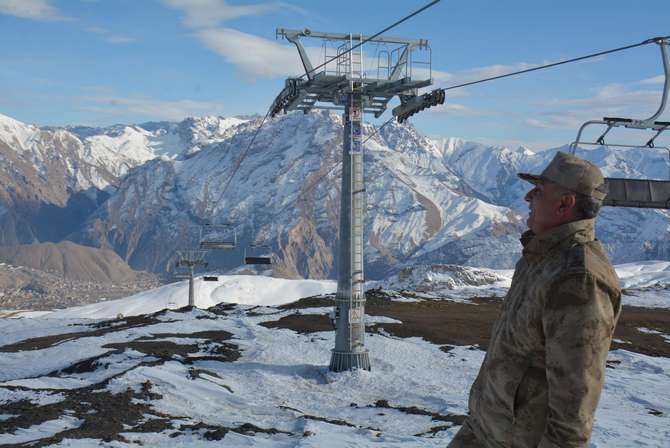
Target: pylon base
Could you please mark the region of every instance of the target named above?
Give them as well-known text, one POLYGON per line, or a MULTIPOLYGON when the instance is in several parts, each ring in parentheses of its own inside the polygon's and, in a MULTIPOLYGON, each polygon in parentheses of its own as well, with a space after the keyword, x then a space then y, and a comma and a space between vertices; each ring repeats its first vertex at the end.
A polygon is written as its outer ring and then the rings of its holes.
POLYGON ((356 369, 371 370, 368 351, 366 350, 359 352, 344 352, 333 350, 329 369, 334 372, 339 372, 356 369))

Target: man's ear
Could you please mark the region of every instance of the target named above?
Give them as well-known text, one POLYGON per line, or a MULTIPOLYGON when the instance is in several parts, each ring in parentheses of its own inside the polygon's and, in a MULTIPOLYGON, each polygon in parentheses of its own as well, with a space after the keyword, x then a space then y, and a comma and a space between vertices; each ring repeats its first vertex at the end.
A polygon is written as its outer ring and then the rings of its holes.
POLYGON ((561 196, 559 211, 565 213, 569 213, 575 208, 576 204, 576 194, 565 194, 561 196))

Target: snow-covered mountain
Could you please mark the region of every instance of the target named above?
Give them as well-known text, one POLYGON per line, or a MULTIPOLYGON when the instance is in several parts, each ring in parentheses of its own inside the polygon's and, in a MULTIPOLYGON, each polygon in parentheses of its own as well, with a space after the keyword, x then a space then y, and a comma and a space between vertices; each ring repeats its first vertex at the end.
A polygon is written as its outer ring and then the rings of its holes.
POLYGON ((201 146, 225 139, 242 120, 235 118, 208 117, 187 119, 179 123, 149 123, 133 126, 118 125, 102 129, 79 127, 57 128, 41 128, 23 123, 0 114, 0 188, 0 244, 14 244, 41 241, 58 241, 78 228, 87 216, 92 212, 113 192, 129 169, 156 158, 176 159, 198 151, 201 146))
MULTIPOLYGON (((257 121, 240 124, 235 134, 219 143, 209 145, 190 157, 179 160, 156 159, 130 171, 114 195, 89 219, 85 230, 78 237, 82 243, 112 247, 134 267, 156 271, 165 269, 175 249, 187 245, 194 225, 210 222, 230 222, 236 227, 240 248, 252 242, 267 246, 279 258, 274 272, 289 277, 327 278, 335 275, 338 236, 342 125, 340 115, 321 112, 309 114, 290 114, 266 123, 250 148, 248 143, 259 125, 257 121)), ((509 266, 518 250, 517 236, 522 229, 522 217, 511 210, 485 201, 445 164, 437 147, 410 127, 392 125, 370 140, 365 158, 367 203, 366 235, 368 275, 380 276, 411 260, 437 260, 461 263, 509 266)), ((231 268, 240 263, 243 255, 240 250, 219 261, 231 268)))
MULTIPOLYGON (((210 261, 224 270, 240 266, 246 249, 254 242, 276 257, 275 275, 287 277, 334 278, 337 264, 342 118, 331 111, 306 114, 289 114, 266 122, 250 146, 261 119, 212 117, 190 118, 178 123, 150 123, 102 128, 69 127, 64 129, 40 128, 23 124, 4 116, 0 117, 0 156, 13 161, 0 170, 0 220, 4 227, 0 244, 68 238, 87 245, 113 249, 135 269, 167 272, 175 250, 195 246, 199 227, 206 222, 230 223, 237 231, 238 249, 210 255, 210 261), (33 204, 33 213, 23 212, 26 203, 33 204)), ((365 157, 367 206, 366 219, 366 277, 382 278, 416 264, 448 263, 509 269, 521 252, 517 237, 523 231, 527 206, 523 198, 530 185, 516 177, 518 171, 540 172, 556 151, 535 152, 523 147, 511 149, 500 146, 489 146, 454 138, 432 141, 419 134, 413 127, 393 123, 367 141, 365 157)), ((599 220, 598 233, 616 262, 670 258, 667 211, 604 209, 599 220)), ((600 165, 606 175, 665 178, 668 165, 664 153, 647 150, 616 151, 603 147, 579 153, 600 165)), ((366 125, 367 136, 375 130, 366 125)))
MULTIPOLYGON (((536 153, 522 147, 514 151, 503 147, 491 147, 455 139, 437 142, 445 158, 445 164, 451 167, 463 181, 479 192, 487 201, 506 206, 522 214, 528 209, 523 197, 530 185, 517 177, 516 172, 540 173, 558 150, 568 152, 568 146, 536 153)), ((614 261, 620 263, 649 259, 670 259, 670 214, 665 210, 657 210, 604 207, 599 214, 596 231, 614 261)), ((577 155, 591 161, 600 167, 606 177, 645 178, 668 180, 670 164, 666 150, 645 148, 616 149, 602 146, 590 150, 579 149, 577 155)))

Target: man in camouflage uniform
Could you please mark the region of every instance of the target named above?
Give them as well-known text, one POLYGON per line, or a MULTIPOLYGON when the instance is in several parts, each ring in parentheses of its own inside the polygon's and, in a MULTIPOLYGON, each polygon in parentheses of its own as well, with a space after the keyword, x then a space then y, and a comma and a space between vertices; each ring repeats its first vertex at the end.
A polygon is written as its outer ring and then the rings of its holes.
POLYGON ((589 162, 560 151, 540 175, 518 174, 535 186, 525 197, 529 204, 528 231, 522 235, 522 257, 516 266, 511 286, 493 329, 486 356, 470 392, 469 417, 448 447, 538 447, 543 448, 588 447, 594 416, 603 384, 606 360, 614 328, 620 312, 620 293, 618 278, 600 243, 594 237, 595 217, 606 194, 604 179, 599 169, 589 162))

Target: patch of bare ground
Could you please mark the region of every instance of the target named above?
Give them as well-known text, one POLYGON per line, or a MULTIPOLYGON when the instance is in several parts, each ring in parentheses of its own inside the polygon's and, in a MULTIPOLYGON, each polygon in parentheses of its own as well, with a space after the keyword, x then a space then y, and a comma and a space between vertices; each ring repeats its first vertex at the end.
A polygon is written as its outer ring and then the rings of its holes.
MULTIPOLYGON (((58 443, 66 439, 98 439, 108 443, 115 440, 127 442, 120 434, 126 432, 143 432, 149 429, 153 432, 170 426, 166 417, 151 410, 148 400, 162 398, 151 391, 152 382, 146 381, 138 393, 130 389, 116 394, 100 389, 100 384, 75 390, 61 391, 66 398, 61 402, 37 406, 27 400, 3 404, 3 411, 16 416, 0 422, 0 433, 13 433, 22 428, 26 428, 67 415, 74 416, 83 421, 79 427, 63 431, 53 436, 29 443, 30 447, 43 447, 58 443), (163 420, 162 424, 150 424, 145 415, 154 415, 163 420)), ((26 443, 15 446, 27 446, 26 443)))
POLYGON ((276 321, 264 322, 258 324, 267 328, 287 328, 302 334, 334 330, 329 317, 325 315, 308 314, 304 315, 297 313, 287 316, 285 316, 276 321))
POLYGON ((161 322, 154 316, 146 315, 140 316, 132 316, 122 319, 116 319, 88 325, 92 330, 37 337, 24 340, 3 346, 0 346, 0 352, 14 352, 30 350, 39 350, 51 347, 67 341, 85 337, 92 337, 101 336, 109 333, 123 331, 132 328, 152 325, 161 322))
POLYGON ((445 424, 438 425, 431 427, 428 431, 416 434, 417 437, 433 436, 439 432, 447 429, 455 425, 458 426, 462 425, 467 417, 466 415, 454 414, 442 414, 412 406, 411 407, 403 406, 393 406, 389 404, 387 400, 378 400, 373 407, 380 408, 393 409, 411 415, 420 415, 429 416, 434 421, 445 422, 445 424))
MULTIPOLYGON (((3 403, 2 410, 13 417, 0 422, 0 433, 11 434, 22 428, 27 428, 68 415, 84 421, 78 428, 69 429, 30 444, 35 447, 49 446, 67 439, 96 439, 105 442, 117 441, 129 442, 122 433, 160 432, 174 428, 172 420, 185 417, 162 414, 152 409, 150 402, 161 398, 159 394, 152 391, 152 384, 149 380, 142 384, 138 391, 131 389, 116 394, 104 389, 111 380, 126 373, 124 371, 93 385, 77 389, 58 391, 66 398, 61 402, 43 405, 36 405, 28 400, 3 403)), ((103 354, 80 361, 55 372, 51 372, 46 376, 93 372, 101 368, 106 368, 103 358, 130 349, 147 354, 147 359, 130 369, 142 366, 155 366, 169 360, 190 364, 197 360, 236 361, 241 354, 235 344, 224 342, 232 337, 230 332, 209 330, 187 334, 158 333, 127 342, 108 344, 103 347, 111 349, 103 354), (180 344, 164 339, 169 337, 192 338, 198 341, 191 344, 180 344)), ((38 341, 32 340, 18 347, 50 347, 55 340, 42 339, 38 341)), ((102 326, 95 331, 117 331, 133 327, 132 322, 139 323, 132 319, 125 325, 102 326)), ((221 437, 228 431, 246 433, 255 431, 253 425, 246 424, 236 428, 224 428, 221 437)), ((212 371, 189 369, 189 378, 195 379, 204 374, 216 376, 212 371)), ((79 334, 70 333, 66 339, 92 336, 92 331, 79 334)), ((258 432, 267 432, 272 430, 258 428, 258 432)), ((9 389, 22 389, 19 387, 5 387, 9 389)))
POLYGON ((276 308, 283 309, 299 309, 310 308, 325 307, 334 306, 335 302, 335 294, 327 294, 329 295, 315 296, 309 297, 301 299, 297 301, 282 305, 281 305, 276 308))
POLYGON ((179 430, 170 434, 170 437, 177 437, 189 433, 199 433, 205 440, 216 441, 224 439, 228 432, 235 432, 241 434, 253 436, 258 433, 273 434, 282 434, 293 435, 292 433, 272 428, 262 428, 250 423, 245 423, 236 427, 229 427, 217 425, 211 425, 200 422, 196 424, 186 425, 180 425, 179 430))
POLYGON ((411 415, 422 415, 431 417, 433 420, 447 422, 456 425, 462 425, 467 416, 455 414, 442 414, 418 408, 415 406, 408 407, 404 406, 391 406, 387 400, 378 400, 374 405, 375 408, 380 408, 393 409, 411 415))
MULTIPOLYGON (((366 429, 374 431, 380 431, 379 429, 371 427, 366 427, 354 424, 342 419, 336 419, 313 415, 305 413, 298 409, 291 407, 282 405, 280 408, 292 411, 298 413, 303 418, 307 420, 319 421, 334 425, 341 426, 347 426, 349 427, 366 429)), ((357 405, 353 404, 351 405, 355 407, 357 405)))
MULTIPOLYGON (((468 303, 455 302, 447 300, 422 300, 415 302, 394 301, 384 290, 368 290, 366 294, 366 314, 374 316, 386 316, 403 322, 398 324, 394 323, 373 324, 368 326, 368 331, 375 332, 383 331, 396 337, 421 337, 436 344, 444 346, 445 351, 455 345, 476 345, 486 350, 493 324, 498 315, 502 301, 497 298, 474 298, 468 303)), ((662 335, 639 331, 640 327, 666 334, 670 334, 670 309, 646 308, 624 306, 613 338, 624 342, 612 342, 612 349, 623 349, 653 356, 670 357, 670 344, 662 335)), ((269 328, 288 328, 301 333, 333 331, 327 315, 302 315, 297 313, 278 320, 261 324, 269 328)), ((334 306, 333 297, 311 297, 283 306, 284 309, 298 309, 314 307, 334 306)))
POLYGON ((626 342, 612 342, 612 349, 622 349, 641 353, 652 356, 670 357, 670 343, 660 334, 647 333, 639 330, 642 328, 659 332, 667 335, 670 334, 670 309, 651 309, 645 308, 624 306, 614 334, 614 339, 626 342))
MULTIPOLYGON (((125 331, 132 328, 143 327, 166 322, 165 320, 159 320, 157 316, 164 315, 167 309, 153 314, 147 315, 131 316, 101 321, 88 324, 74 324, 75 327, 79 326, 90 328, 89 330, 30 338, 10 344, 0 346, 0 352, 14 352, 30 350, 39 350, 47 348, 72 340, 85 337, 95 337, 104 335, 109 333, 125 331)), ((185 337, 228 340, 232 335, 223 331, 205 331, 188 334, 157 334, 153 336, 154 338, 177 337, 185 337)), ((168 310, 171 312, 187 312, 191 310, 188 306, 180 309, 168 310)))
POLYGON ((166 340, 161 340, 166 337, 155 335, 155 338, 142 338, 131 341, 104 345, 103 348, 110 348, 120 352, 131 349, 165 361, 177 359, 185 364, 191 364, 195 361, 202 360, 210 360, 226 362, 236 361, 241 356, 237 345, 220 341, 224 341, 233 335, 224 331, 210 331, 191 334, 177 335, 181 338, 194 338, 199 339, 203 338, 202 333, 207 333, 211 340, 203 342, 195 342, 191 344, 180 344, 166 340))

